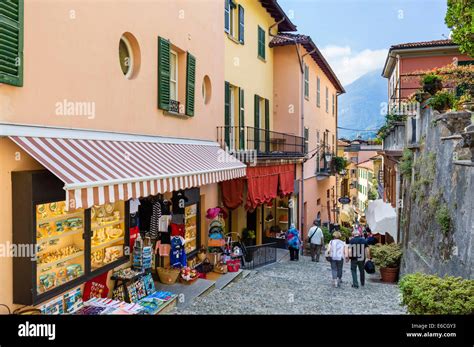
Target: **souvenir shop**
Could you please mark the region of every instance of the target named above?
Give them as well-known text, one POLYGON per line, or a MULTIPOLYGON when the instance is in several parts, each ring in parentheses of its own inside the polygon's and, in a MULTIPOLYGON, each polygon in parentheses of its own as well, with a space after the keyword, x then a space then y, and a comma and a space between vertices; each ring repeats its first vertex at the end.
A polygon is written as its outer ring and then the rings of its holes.
MULTIPOLYGON (((211 195, 217 192, 217 183, 245 176, 245 165, 232 158, 221 163, 218 157, 223 155, 216 144, 193 145, 196 153, 192 155, 186 145, 174 146, 172 154, 166 152, 166 146, 159 152, 160 142, 142 143, 128 148, 143 147, 135 156, 141 158, 140 162, 121 160, 111 155, 118 152, 113 141, 89 140, 96 143, 87 148, 76 144, 76 151, 62 157, 57 154, 57 148, 45 148, 55 144, 42 138, 12 137, 10 138, 34 159, 41 163, 45 169, 30 171, 12 171, 12 244, 33 246, 33 257, 13 257, 13 304, 29 306, 49 314, 78 312, 83 309, 80 314, 155 314, 177 298, 172 292, 156 290, 155 284, 158 279, 166 283, 180 281, 190 284, 199 277, 199 254, 203 242, 201 232, 201 198, 207 194, 212 202, 218 200, 211 195), (136 177, 132 183, 130 178, 119 177, 120 173, 151 172, 162 174, 153 180, 136 177), (119 175, 112 179, 113 185, 101 185, 97 177, 95 182, 93 175, 102 176, 106 173, 119 175), (95 148, 108 146, 109 155, 98 156, 94 151, 96 167, 92 167, 91 151, 95 148), (178 166, 184 171, 180 174, 175 171, 178 166), (111 161, 120 161, 121 168, 111 161), (178 158, 186 158, 186 163, 181 162, 178 158), (169 162, 158 162, 158 157, 169 162), (145 152, 152 156, 146 159, 145 152), (42 146, 32 146, 41 142, 42 146), (83 166, 77 167, 79 161, 83 166)), ((220 240, 224 233, 217 233, 220 240)), ((207 229, 202 235, 209 235, 207 229)))
POLYGON ((248 167, 246 177, 220 183, 223 204, 229 211, 233 232, 241 232, 244 241, 249 230, 255 232, 260 241, 255 243, 277 243, 278 248, 285 248, 285 233, 292 224, 297 224, 298 218, 298 186, 295 182, 295 164, 286 164, 277 166, 266 166, 248 167))

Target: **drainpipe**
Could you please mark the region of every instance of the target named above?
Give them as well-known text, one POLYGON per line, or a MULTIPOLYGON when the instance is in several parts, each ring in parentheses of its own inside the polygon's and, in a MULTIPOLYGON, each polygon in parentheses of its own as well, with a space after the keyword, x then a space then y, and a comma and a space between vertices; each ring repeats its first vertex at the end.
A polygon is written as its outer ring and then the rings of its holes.
MULTIPOLYGON (((285 39, 290 39, 293 43, 297 52, 298 60, 300 66, 301 78, 301 95, 300 99, 301 117, 301 137, 304 138, 304 57, 315 52, 317 50, 315 49, 302 55, 301 55, 298 47, 298 43, 296 39, 285 36, 282 36, 278 34, 272 34, 271 29, 284 21, 284 18, 279 21, 273 24, 269 28, 269 35, 272 37, 282 37, 285 39)), ((305 213, 304 208, 304 160, 301 165, 301 174, 300 205, 300 237, 303 242, 302 253, 304 249, 304 242, 303 233, 305 213)))

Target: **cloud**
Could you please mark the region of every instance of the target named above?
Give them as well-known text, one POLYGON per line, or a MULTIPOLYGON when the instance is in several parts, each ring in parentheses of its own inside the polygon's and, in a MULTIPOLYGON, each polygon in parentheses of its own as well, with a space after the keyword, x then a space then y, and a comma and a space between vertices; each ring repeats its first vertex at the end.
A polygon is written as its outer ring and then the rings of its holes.
POLYGON ((321 49, 324 56, 331 66, 343 85, 348 85, 366 73, 376 70, 382 70, 388 51, 387 49, 374 50, 368 49, 358 52, 353 52, 350 46, 344 46, 330 45, 321 49))

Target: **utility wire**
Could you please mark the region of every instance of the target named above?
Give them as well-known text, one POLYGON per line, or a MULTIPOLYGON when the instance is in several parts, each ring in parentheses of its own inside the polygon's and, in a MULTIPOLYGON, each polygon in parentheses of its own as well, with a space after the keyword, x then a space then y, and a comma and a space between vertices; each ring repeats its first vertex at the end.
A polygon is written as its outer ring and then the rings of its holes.
POLYGON ((341 127, 337 127, 338 129, 347 130, 355 131, 368 132, 376 132, 380 129, 375 129, 371 130, 367 129, 353 129, 341 127))

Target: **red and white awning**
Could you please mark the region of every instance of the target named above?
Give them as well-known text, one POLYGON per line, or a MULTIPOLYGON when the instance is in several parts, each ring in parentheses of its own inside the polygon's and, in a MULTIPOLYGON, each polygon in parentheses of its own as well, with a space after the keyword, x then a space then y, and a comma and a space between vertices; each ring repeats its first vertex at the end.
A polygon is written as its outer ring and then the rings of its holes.
POLYGON ((8 136, 19 146, 65 183, 66 197, 70 208, 86 208, 99 204, 147 196, 215 183, 245 176, 246 166, 223 150, 214 142, 161 138, 146 136, 125 135, 126 140, 107 136, 105 140, 87 136, 81 138, 28 136, 8 136))

